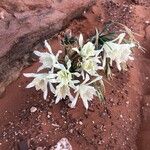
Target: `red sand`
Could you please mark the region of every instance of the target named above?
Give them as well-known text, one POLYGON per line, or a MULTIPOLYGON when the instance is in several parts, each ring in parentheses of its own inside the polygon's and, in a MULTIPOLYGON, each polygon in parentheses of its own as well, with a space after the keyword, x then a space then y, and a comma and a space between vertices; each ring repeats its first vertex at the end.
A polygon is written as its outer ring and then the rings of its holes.
MULTIPOLYGON (((102 104, 98 99, 94 99, 90 107, 89 111, 86 112, 80 100, 75 109, 68 108, 63 101, 56 105, 50 103, 53 98, 52 94, 47 101, 43 100, 42 92, 37 92, 34 88, 30 89, 25 89, 25 86, 31 81, 21 75, 18 80, 13 82, 8 88, 1 99, 0 108, 0 130, 2 134, 0 142, 0 150, 6 150, 17 149, 17 146, 20 141, 24 141, 29 145, 30 149, 35 149, 39 146, 48 149, 53 145, 54 145, 63 137, 68 138, 74 150, 114 150, 112 149, 119 150, 146 150, 150 149, 149 141, 150 137, 150 131, 149 127, 150 119, 144 117, 150 115, 150 109, 147 105, 149 98, 145 99, 148 94, 149 97, 150 88, 149 79, 145 77, 150 77, 149 58, 150 55, 148 51, 143 55, 138 49, 135 53, 135 61, 129 63, 128 72, 119 72, 114 69, 112 70, 115 74, 112 81, 107 81, 111 83, 109 84, 105 81, 106 89, 106 101, 102 104), (35 113, 31 113, 30 109, 33 105, 38 109, 35 113), (141 119, 143 124, 140 126, 141 119), (142 129, 139 131, 139 126, 142 129), (58 127, 55 126, 57 123, 58 127)), ((131 5, 128 3, 124 5, 118 0, 118 3, 109 2, 103 3, 98 2, 80 18, 78 18, 72 22, 68 28, 72 30, 75 34, 82 32, 86 38, 92 35, 95 27, 102 28, 104 22, 110 19, 114 19, 133 27, 134 30, 142 35, 140 41, 144 43, 145 48, 149 49, 150 47, 148 41, 150 37, 149 35, 145 35, 145 31, 148 25, 144 23, 149 19, 149 6, 131 5)), ((34 63, 33 65, 23 70, 23 72, 35 72, 38 65, 38 63, 34 63)), ((54 37, 51 43, 54 50, 59 48, 56 37, 54 37)))

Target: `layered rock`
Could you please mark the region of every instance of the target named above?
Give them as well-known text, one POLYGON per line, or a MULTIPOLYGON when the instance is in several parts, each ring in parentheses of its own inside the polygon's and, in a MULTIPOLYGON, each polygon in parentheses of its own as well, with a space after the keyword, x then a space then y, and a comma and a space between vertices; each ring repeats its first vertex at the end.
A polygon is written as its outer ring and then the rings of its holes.
POLYGON ((20 71, 24 66, 28 57, 29 53, 31 53, 35 45, 46 38, 48 38, 57 33, 68 25, 71 20, 78 16, 82 14, 84 10, 94 4, 95 0, 55 0, 57 1, 49 0, 43 0, 39 1, 27 0, 21 1, 23 0, 2 0, 0 3, 0 43, 1 47, 0 52, 0 93, 2 93, 7 85, 14 79, 18 77, 20 71))

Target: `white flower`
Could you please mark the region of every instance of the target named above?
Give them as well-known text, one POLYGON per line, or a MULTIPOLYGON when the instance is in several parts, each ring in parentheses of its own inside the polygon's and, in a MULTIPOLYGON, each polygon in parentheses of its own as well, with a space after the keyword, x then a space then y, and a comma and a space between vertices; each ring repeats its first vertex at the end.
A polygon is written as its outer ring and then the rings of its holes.
POLYGON ((81 56, 88 58, 95 55, 95 47, 93 43, 91 42, 89 42, 85 44, 81 50, 81 56))
POLYGON ((93 76, 98 75, 97 70, 102 69, 104 69, 100 66, 98 65, 101 63, 99 59, 95 57, 93 57, 88 59, 83 60, 81 64, 81 68, 88 73, 93 76))
POLYGON ((42 90, 44 94, 43 96, 45 100, 46 99, 48 94, 48 83, 50 87, 50 89, 53 93, 54 92, 54 88, 52 84, 53 83, 57 82, 55 80, 56 75, 51 73, 43 73, 39 74, 31 73, 24 73, 24 76, 27 77, 32 77, 34 78, 32 82, 28 84, 26 88, 30 88, 35 86, 36 90, 42 90))
MULTIPOLYGON (((97 76, 98 75, 97 71, 100 70, 104 69, 103 68, 100 64, 101 64, 100 59, 101 58, 97 55, 99 55, 101 51, 99 50, 98 50, 94 52, 96 54, 92 57, 90 57, 86 59, 87 58, 83 58, 81 64, 82 74, 81 72, 82 76, 84 74, 83 71, 85 71, 91 75, 92 76, 97 76)), ((84 75, 83 78, 84 80, 84 75)))
POLYGON ((64 67, 59 71, 58 70, 57 76, 58 74, 58 79, 57 77, 58 82, 59 82, 64 85, 68 85, 69 81, 70 83, 72 79, 72 74, 69 70, 64 67))
POLYGON ((103 67, 99 65, 101 63, 98 56, 100 54, 101 50, 95 50, 95 45, 91 42, 89 42, 84 45, 83 44, 83 36, 84 35, 80 34, 79 39, 79 44, 80 48, 79 49, 77 48, 73 48, 73 50, 77 52, 82 58, 81 67, 81 74, 84 80, 84 71, 88 73, 93 76, 98 75, 97 72, 97 70, 102 69, 103 69, 103 67))
POLYGON ((110 58, 112 60, 110 61, 115 61, 117 66, 118 70, 121 70, 121 63, 126 63, 126 61, 130 59, 131 60, 133 60, 133 56, 132 58, 131 55, 132 53, 131 48, 135 47, 134 43, 128 44, 121 44, 122 41, 125 35, 124 33, 123 33, 119 35, 115 40, 107 42, 105 42, 102 48, 102 49, 104 52, 103 63, 103 67, 105 67, 106 63, 106 58, 110 58), (117 41, 118 39, 118 43, 115 43, 115 41, 117 41))
POLYGON ((95 56, 96 52, 95 54, 96 50, 95 52, 95 45, 91 42, 87 42, 84 46, 83 43, 83 36, 84 35, 80 34, 79 39, 79 50, 77 47, 72 49, 77 52, 81 57, 88 58, 94 56, 95 56))
POLYGON ((74 98, 73 97, 70 92, 70 88, 74 88, 73 89, 75 88, 75 84, 79 83, 79 81, 77 80, 73 80, 72 75, 78 76, 79 78, 80 74, 76 72, 75 73, 71 73, 69 70, 71 66, 71 62, 72 61, 68 60, 67 65, 67 70, 64 65, 60 64, 55 65, 55 68, 60 69, 62 70, 58 71, 57 76, 56 82, 59 83, 56 88, 55 94, 56 98, 55 104, 56 103, 58 103, 61 99, 65 99, 66 96, 70 97, 68 98, 70 99, 74 98))
POLYGON ((96 89, 92 86, 89 85, 97 81, 102 79, 102 77, 98 76, 97 78, 92 81, 88 83, 87 83, 90 79, 89 75, 87 74, 86 73, 86 77, 84 82, 77 86, 76 85, 76 89, 75 91, 76 95, 74 99, 72 99, 70 106, 72 108, 74 108, 77 102, 79 96, 80 96, 83 102, 85 108, 88 109, 88 101, 91 101, 95 95, 96 96, 97 96, 96 91, 96 89))
POLYGON ((58 60, 59 54, 62 52, 60 51, 57 52, 56 56, 54 55, 50 46, 46 40, 45 42, 45 47, 50 51, 48 52, 44 52, 34 51, 34 52, 38 57, 39 55, 39 59, 40 61, 39 62, 43 64, 41 65, 43 66, 39 67, 38 71, 42 70, 43 69, 50 68, 48 69, 53 69, 53 67, 57 62, 58 64, 58 60))
POLYGON ((58 82, 64 85, 70 84, 72 81, 76 81, 77 80, 72 80, 72 75, 74 75, 78 77, 81 75, 77 72, 71 73, 70 70, 71 66, 71 62, 69 59, 67 62, 67 68, 62 64, 56 64, 54 67, 58 69, 59 69, 61 70, 57 72, 57 82, 58 82))
POLYGON ((70 87, 67 85, 60 84, 56 86, 56 89, 55 93, 56 99, 55 103, 57 104, 61 99, 65 99, 67 95, 71 101, 72 97, 73 99, 73 97, 70 92, 70 87))
MULTIPOLYGON (((87 58, 91 57, 95 55, 95 47, 93 43, 91 42, 86 43, 83 47, 82 47, 80 51, 79 50, 78 48, 73 48, 73 50, 77 52, 81 57, 87 58)), ((80 46, 82 46, 81 41, 80 42, 80 46)))

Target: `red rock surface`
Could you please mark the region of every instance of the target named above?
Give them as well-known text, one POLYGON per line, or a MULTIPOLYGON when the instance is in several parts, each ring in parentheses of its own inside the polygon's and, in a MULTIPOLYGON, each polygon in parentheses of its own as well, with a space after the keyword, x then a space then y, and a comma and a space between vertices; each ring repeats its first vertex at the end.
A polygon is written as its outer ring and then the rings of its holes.
POLYGON ((49 0, 36 1, 30 0, 14 0, 16 1, 8 0, 2 0, 0 3, 0 47, 1 45, 0 54, 0 94, 4 90, 5 86, 9 84, 12 80, 18 76, 19 72, 25 64, 27 58, 29 54, 33 49, 35 45, 43 40, 47 37, 50 37, 55 34, 59 31, 66 27, 73 18, 77 17, 83 13, 83 11, 93 4, 95 0, 81 0, 83 1, 78 0, 74 1, 75 0, 59 0, 55 1, 49 0))

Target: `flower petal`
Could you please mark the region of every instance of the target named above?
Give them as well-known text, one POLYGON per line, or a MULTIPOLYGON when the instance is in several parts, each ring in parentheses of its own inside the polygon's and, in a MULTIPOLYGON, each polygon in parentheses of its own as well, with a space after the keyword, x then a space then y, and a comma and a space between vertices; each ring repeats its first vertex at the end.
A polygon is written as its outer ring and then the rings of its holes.
POLYGON ((79 45, 81 49, 83 46, 83 36, 84 35, 80 34, 79 39, 79 45))
POLYGON ((89 75, 87 74, 86 73, 85 79, 82 84, 83 84, 87 83, 90 79, 89 75))
POLYGON ((51 47, 47 41, 47 40, 44 41, 45 47, 50 51, 48 52, 52 53, 52 51, 51 47))
POLYGON ((27 88, 31 88, 35 86, 34 80, 25 87, 27 88))
POLYGON ((40 57, 41 55, 42 57, 42 53, 38 51, 34 51, 34 55, 35 54, 40 57))
POLYGON ((71 103, 68 105, 72 108, 75 108, 75 106, 77 102, 79 95, 79 93, 77 93, 74 99, 72 99, 71 103))
POLYGON ((86 98, 82 98, 84 106, 86 109, 87 110, 89 106, 88 104, 88 100, 86 98))
POLYGON ((45 100, 47 99, 48 91, 47 87, 47 83, 46 83, 44 91, 44 95, 43 96, 45 100))
POLYGON ((49 82, 50 89, 53 94, 55 94, 55 90, 56 91, 53 85, 49 82))
POLYGON ((80 54, 80 52, 78 48, 72 48, 72 50, 78 52, 76 53, 80 54))
POLYGON ((67 69, 69 70, 71 67, 71 62, 70 58, 67 62, 67 69))

